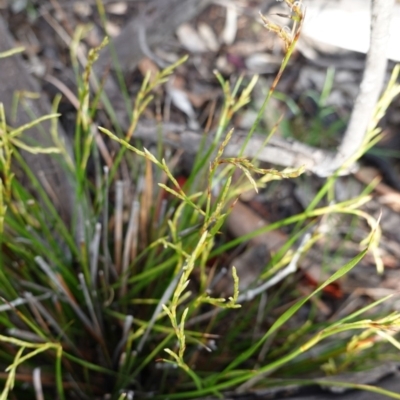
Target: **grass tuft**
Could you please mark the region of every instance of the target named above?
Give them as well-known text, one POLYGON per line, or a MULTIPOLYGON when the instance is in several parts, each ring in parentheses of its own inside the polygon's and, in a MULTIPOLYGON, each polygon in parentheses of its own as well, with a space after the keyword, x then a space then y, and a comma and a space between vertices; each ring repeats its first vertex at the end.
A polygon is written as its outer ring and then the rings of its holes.
MULTIPOLYGON (((375 349, 385 343, 400 347, 393 333, 399 329, 399 313, 371 317, 371 310, 387 299, 379 300, 337 321, 318 322, 311 313, 303 320, 298 314, 328 286, 348 273, 370 252, 374 255, 378 270, 382 270, 378 249, 380 234, 378 222, 360 209, 369 199, 367 194, 347 201, 319 206, 322 200, 330 200, 330 190, 337 176, 330 178, 304 212, 229 241, 224 233, 226 220, 242 192, 250 189, 261 190, 272 180, 295 179, 304 172, 303 168, 282 170, 261 168, 256 162, 241 156, 224 158, 224 150, 234 134, 230 127, 232 119, 250 100, 257 76, 246 85, 241 77, 233 86, 216 73, 225 96, 217 130, 209 147, 204 146, 198 153, 192 171, 184 182, 176 174, 181 152, 174 153, 160 142, 155 150, 135 141, 135 132, 146 108, 152 107, 154 91, 160 90, 177 68, 187 60, 186 56, 154 76, 146 75, 131 107, 129 127, 125 133, 115 123, 104 93, 92 94, 93 84, 101 93, 102 87, 92 72, 92 66, 106 41, 90 52, 86 65, 79 65, 78 46, 84 31, 78 31, 71 45, 71 56, 78 83, 78 107, 73 153, 57 134, 58 98, 53 103, 53 113, 20 127, 9 127, 0 105, 0 294, 2 301, 0 308, 0 364, 6 371, 4 388, 0 398, 61 398, 120 399, 131 398, 182 399, 222 396, 223 391, 238 388, 243 391, 277 385, 279 380, 296 378, 299 385, 311 385, 316 372, 331 374, 368 367, 378 359, 375 349), (370 233, 361 244, 360 252, 308 295, 301 297, 289 277, 296 271, 298 263, 325 233, 317 228, 320 221, 333 215, 350 215, 369 224, 370 233), (295 227, 287 242, 264 267, 254 285, 241 291, 238 270, 232 267, 232 291, 228 294, 212 292, 214 272, 224 266, 224 254, 256 236, 289 225, 295 227), (43 186, 24 160, 22 150, 35 154, 56 153, 75 189, 75 214, 71 221, 64 221, 53 203, 50 189, 43 186), (27 144, 18 138, 22 132, 47 119, 53 120, 51 135, 54 145, 49 147, 27 144), (97 126, 98 116, 104 118, 103 109, 115 128, 97 126), (234 181, 234 170, 240 170, 246 179, 234 181), (277 315, 274 311, 283 304, 288 305, 277 315), (314 350, 315 358, 307 361, 310 350, 314 350)), ((246 145, 255 131, 298 40, 304 13, 299 2, 284 0, 290 9, 291 30, 272 24, 262 15, 265 26, 284 41, 285 55, 276 78, 248 135, 246 145)), ((367 150, 379 133, 375 127, 399 87, 392 79, 371 123, 369 137, 360 152, 367 150)), ((342 387, 362 387, 326 379, 321 382, 342 387)), ((364 389, 378 392, 375 388, 363 385, 364 389)))

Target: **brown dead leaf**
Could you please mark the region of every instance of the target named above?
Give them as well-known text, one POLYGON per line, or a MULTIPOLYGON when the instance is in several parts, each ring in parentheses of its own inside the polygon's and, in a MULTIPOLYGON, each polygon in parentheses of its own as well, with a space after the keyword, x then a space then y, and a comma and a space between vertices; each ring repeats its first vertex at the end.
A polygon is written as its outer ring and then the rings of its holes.
POLYGON ((159 74, 159 69, 157 65, 149 58, 145 57, 139 62, 138 67, 139 70, 144 77, 149 71, 150 73, 150 82, 153 83, 157 74, 158 72, 159 74))
POLYGON ((194 107, 198 108, 202 107, 205 103, 209 101, 214 100, 220 95, 220 90, 211 89, 206 91, 198 92, 187 92, 187 95, 194 107))
MULTIPOLYGON (((312 267, 307 269, 304 273, 305 282, 307 283, 310 288, 310 293, 318 287, 322 282, 326 281, 329 277, 321 268, 319 265, 313 265, 312 267)), ((323 288, 323 293, 333 298, 337 299, 341 299, 343 296, 343 292, 341 286, 341 282, 335 281, 323 288)))
MULTIPOLYGON (((240 201, 238 201, 227 218, 227 227, 233 236, 238 237, 249 234, 259 229, 267 226, 268 222, 259 216, 250 208, 240 201)), ((266 244, 268 251, 276 251, 284 244, 287 239, 286 235, 278 231, 268 231, 260 234, 250 240, 250 243, 255 245, 260 244, 266 244)))
POLYGON ((386 205, 396 212, 400 212, 400 193, 396 192, 392 192, 381 196, 379 200, 380 200, 380 203, 386 205))

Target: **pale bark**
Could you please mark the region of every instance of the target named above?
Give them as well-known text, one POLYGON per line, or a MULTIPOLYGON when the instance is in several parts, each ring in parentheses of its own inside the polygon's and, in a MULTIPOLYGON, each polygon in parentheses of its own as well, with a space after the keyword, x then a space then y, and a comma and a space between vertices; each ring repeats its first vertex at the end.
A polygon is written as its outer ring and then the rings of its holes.
POLYGON ((371 33, 370 46, 367 56, 365 69, 358 96, 357 96, 350 120, 343 138, 337 152, 333 158, 328 157, 313 171, 320 176, 329 176, 353 156, 360 148, 364 142, 366 133, 379 97, 381 92, 386 72, 387 62, 387 48, 391 16, 394 5, 394 0, 372 0, 371 15, 371 33))

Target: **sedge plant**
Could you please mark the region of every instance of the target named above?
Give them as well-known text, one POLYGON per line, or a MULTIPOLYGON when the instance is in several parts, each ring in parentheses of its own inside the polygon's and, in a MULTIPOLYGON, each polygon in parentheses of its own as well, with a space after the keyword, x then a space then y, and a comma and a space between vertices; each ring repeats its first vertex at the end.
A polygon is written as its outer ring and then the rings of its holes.
MULTIPOLYGON (((54 114, 33 120, 30 126, 10 127, 0 106, 0 239, 2 250, 0 257, 0 325, 0 363, 6 372, 0 376, 6 382, 0 398, 65 399, 74 398, 105 399, 143 398, 176 399, 202 398, 212 395, 221 397, 224 391, 239 387, 243 390, 277 385, 277 381, 291 383, 295 374, 297 384, 312 385, 311 373, 322 367, 329 372, 364 363, 366 352, 383 342, 400 347, 392 333, 399 327, 400 318, 397 313, 370 319, 367 313, 385 299, 377 301, 337 321, 316 325, 309 319, 294 333, 289 324, 303 306, 327 286, 347 273, 371 250, 379 264, 378 244, 380 232, 377 222, 359 208, 369 199, 367 195, 317 208, 319 201, 329 195, 335 177, 330 179, 306 211, 234 240, 222 242, 225 221, 240 192, 251 187, 260 191, 270 180, 295 179, 304 169, 284 170, 265 169, 243 156, 224 158, 224 150, 234 134, 229 128, 233 117, 249 102, 256 77, 245 86, 242 79, 233 87, 216 74, 226 96, 217 131, 211 144, 205 140, 184 186, 174 174, 180 156, 161 143, 155 148, 146 148, 135 140, 135 132, 146 108, 151 107, 153 96, 186 57, 152 77, 146 76, 131 108, 130 124, 126 132, 114 120, 100 81, 96 86, 99 92, 92 97, 91 86, 96 80, 91 69, 104 43, 89 53, 87 64, 80 67, 78 58, 72 55, 79 89, 74 153, 70 153, 59 138, 55 121, 51 131, 54 146, 45 148, 33 145, 18 138, 22 133, 45 118, 56 121, 58 98, 53 102, 54 114), (371 232, 361 245, 361 251, 306 297, 300 298, 288 289, 291 281, 282 281, 288 266, 293 267, 322 234, 315 227, 316 220, 334 214, 348 214, 367 220, 371 232), (230 297, 209 293, 212 269, 221 266, 223 254, 263 232, 298 223, 286 244, 265 267, 251 294, 239 292, 239 275, 232 269, 232 292, 230 297), (66 176, 74 183, 76 207, 73 221, 64 222, 21 154, 21 150, 37 153, 56 153, 62 156, 66 176), (299 376, 298 371, 310 349, 319 349, 321 342, 333 343, 335 350, 320 348, 317 362, 313 361, 304 376, 299 376), (96 124, 101 104, 112 122, 101 128, 96 124), (24 171, 35 194, 12 172, 17 167, 24 171), (286 302, 293 304, 275 318, 271 318, 273 309, 286 302), (241 169, 246 179, 235 183, 232 178, 234 169, 241 169), (307 238, 297 252, 291 249, 302 236, 307 238), (268 302, 263 294, 267 287, 270 293, 268 302)), ((253 134, 293 51, 299 35, 304 14, 300 3, 286 0, 294 26, 292 30, 272 24, 263 16, 265 26, 284 40, 285 54, 280 71, 247 138, 247 143, 253 134)), ((377 110, 382 113, 398 88, 394 80, 377 110)), ((371 133, 364 150, 375 140, 377 119, 371 123, 371 133)), ((346 387, 352 385, 327 379, 322 383, 346 387)), ((364 385, 366 389, 387 394, 382 390, 364 385)))

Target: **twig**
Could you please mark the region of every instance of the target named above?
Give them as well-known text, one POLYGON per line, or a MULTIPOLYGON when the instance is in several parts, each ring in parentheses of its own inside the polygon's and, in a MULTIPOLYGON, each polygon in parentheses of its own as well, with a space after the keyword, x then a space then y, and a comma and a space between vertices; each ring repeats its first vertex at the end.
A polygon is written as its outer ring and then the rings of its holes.
POLYGON ((32 377, 33 385, 35 390, 35 394, 36 400, 44 400, 44 395, 42 387, 41 376, 41 369, 38 367, 36 367, 33 371, 32 377))
MULTIPOLYGON (((294 254, 289 264, 272 278, 262 284, 258 287, 254 289, 250 289, 239 295, 239 296, 236 302, 240 304, 247 301, 251 301, 255 297, 264 292, 269 288, 275 285, 285 278, 290 274, 296 272, 297 268, 297 264, 300 257, 305 247, 311 236, 311 232, 307 232, 304 236, 300 244, 294 254)), ((217 308, 192 318, 185 323, 185 327, 188 328, 198 323, 206 321, 217 315, 225 309, 217 308)))
POLYGON ((289 264, 283 269, 277 273, 270 279, 254 289, 250 289, 238 297, 238 303, 241 303, 245 301, 250 301, 260 294, 264 292, 271 287, 276 285, 288 276, 296 272, 297 268, 298 261, 306 245, 311 237, 311 232, 307 232, 304 236, 298 248, 294 254, 289 264))
MULTIPOLYGON (((286 139, 276 136, 272 136, 267 146, 263 146, 265 139, 265 135, 255 133, 248 141, 245 149, 241 155, 250 158, 254 157, 258 160, 288 167, 297 167, 304 166, 309 171, 314 172, 319 164, 327 157, 332 157, 333 153, 306 145, 298 141, 286 139)), ((181 125, 172 123, 163 123, 157 126, 151 122, 139 123, 135 134, 135 138, 156 143, 160 139, 165 143, 175 148, 179 148, 191 154, 196 154, 199 150, 203 137, 200 132, 188 129, 185 125, 181 125)), ((226 147, 224 154, 228 157, 234 157, 239 155, 247 137, 247 132, 238 130, 234 134, 231 140, 226 147)), ((215 136, 211 133, 206 137, 211 146, 215 136)))
POLYGON ((173 278, 163 294, 155 309, 151 318, 147 325, 146 329, 138 345, 137 344, 136 352, 139 353, 141 352, 147 340, 151 330, 152 330, 157 319, 162 311, 162 306, 167 303, 170 299, 184 271, 185 270, 181 269, 174 278, 173 278))

